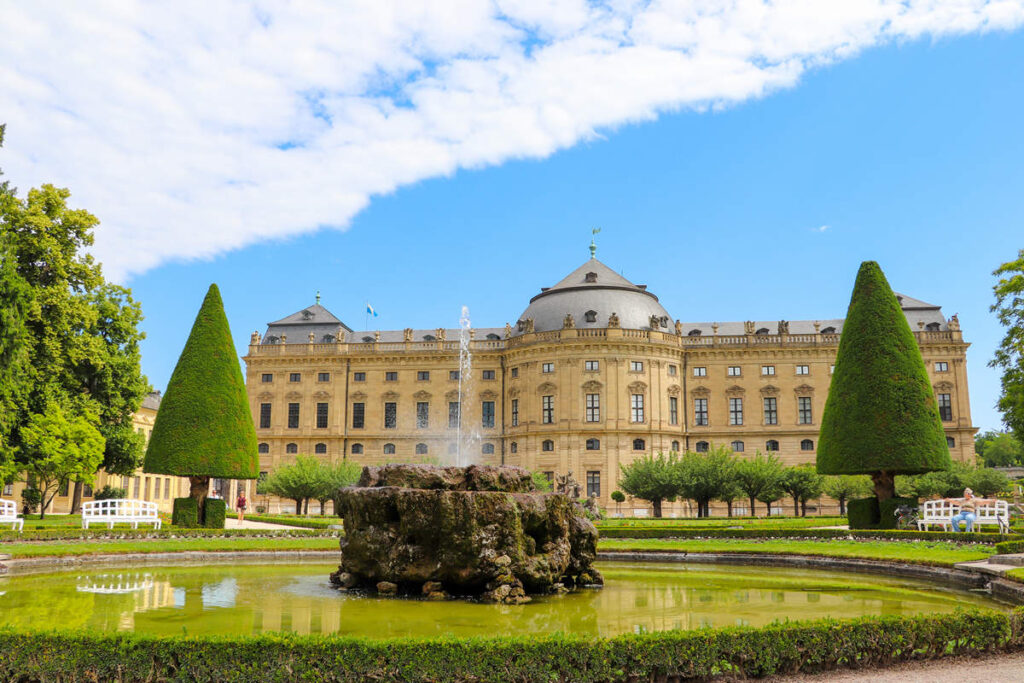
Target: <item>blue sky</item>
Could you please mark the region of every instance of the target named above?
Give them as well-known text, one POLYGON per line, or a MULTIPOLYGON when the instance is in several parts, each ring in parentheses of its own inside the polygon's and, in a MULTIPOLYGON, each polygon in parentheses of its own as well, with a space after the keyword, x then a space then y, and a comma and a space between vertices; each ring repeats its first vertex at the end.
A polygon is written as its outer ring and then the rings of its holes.
MULTIPOLYGON (((199 31, 196 51, 188 53, 195 16, 175 8, 152 9, 143 28, 111 11, 87 24, 98 34, 68 49, 135 49, 135 61, 111 52, 102 87, 90 87, 91 72, 45 96, 27 85, 51 82, 61 70, 0 74, 0 86, 17 92, 0 165, 20 189, 49 180, 72 188, 75 200, 103 219, 96 246, 113 277, 128 282, 146 312, 143 367, 155 388, 164 388, 208 284, 219 283, 240 355, 252 331, 310 304, 320 289, 323 304, 353 328, 362 329, 367 299, 378 309, 380 329, 455 327, 463 304, 478 327, 514 322, 540 287, 551 285, 586 259, 591 227, 601 227, 598 257, 635 282, 646 283, 673 316, 684 321, 830 318, 844 315, 857 266, 865 258, 879 261, 895 289, 958 313, 970 347, 968 365, 974 423, 984 429, 997 427, 998 375, 985 366, 1002 333, 990 312, 992 270, 1024 248, 1024 134, 1019 123, 1024 104, 1023 6, 955 22, 923 2, 878 6, 899 17, 816 17, 768 21, 747 52, 733 40, 697 38, 681 52, 630 51, 644 40, 660 49, 668 39, 649 27, 669 24, 645 5, 624 30, 612 9, 587 5, 581 15, 520 18, 510 24, 531 26, 525 37, 486 12, 462 17, 470 28, 455 36, 452 22, 417 28, 416 41, 398 29, 346 56, 342 66, 380 75, 354 85, 323 66, 326 53, 283 50, 272 65, 226 39, 223 54, 199 31), (725 44, 719 61, 677 62, 725 44), (193 59, 171 60, 160 43, 174 44, 193 59), (153 84, 151 63, 166 68, 166 80, 153 84), (614 46, 592 51, 589 42, 611 36, 614 46), (144 44, 109 37, 146 35, 144 44)), ((273 11, 255 21, 224 20, 247 36, 276 30, 283 45, 312 28, 273 11)), ((14 6, 41 27, 36 36, 80 29, 73 16, 14 6)), ((21 66, 17 50, 34 46, 1 28, 0 61, 21 66)), ((747 17, 727 15, 714 25, 747 37, 747 17)), ((325 35, 354 23, 327 10, 323 20, 325 35)), ((686 17, 679 26, 699 29, 709 17, 686 17)))

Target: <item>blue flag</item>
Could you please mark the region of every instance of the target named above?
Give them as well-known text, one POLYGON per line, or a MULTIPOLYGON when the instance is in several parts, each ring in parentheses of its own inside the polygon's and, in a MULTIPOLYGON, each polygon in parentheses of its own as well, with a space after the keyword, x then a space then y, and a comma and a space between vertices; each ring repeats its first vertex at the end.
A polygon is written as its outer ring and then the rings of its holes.
POLYGON ((367 303, 366 308, 366 312, 367 314, 371 314, 375 317, 379 316, 378 315, 377 313, 369 303, 367 303))

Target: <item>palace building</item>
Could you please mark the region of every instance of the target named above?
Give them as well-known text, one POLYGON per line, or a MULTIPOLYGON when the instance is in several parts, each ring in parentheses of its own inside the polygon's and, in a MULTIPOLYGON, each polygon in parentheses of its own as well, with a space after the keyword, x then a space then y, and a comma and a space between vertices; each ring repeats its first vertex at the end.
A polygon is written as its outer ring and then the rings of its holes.
MULTIPOLYGON (((590 260, 532 298, 514 325, 471 330, 472 378, 459 396, 459 329, 354 331, 318 303, 268 325, 264 334, 253 333, 246 360, 248 393, 258 434, 261 470, 270 471, 300 454, 370 464, 403 461, 453 461, 458 423, 477 434, 472 462, 517 465, 553 476, 572 471, 588 495, 595 494, 606 508, 618 483, 621 466, 646 453, 705 450, 712 445, 728 445, 741 457, 772 451, 787 464, 814 462, 821 418, 844 320, 684 322, 674 319, 655 294, 623 277, 592 256, 590 260)), ((974 456, 966 367, 966 348, 956 315, 945 319, 940 307, 906 296, 898 297, 922 351, 934 387, 952 458, 966 462, 974 456)), ((665 506, 666 514, 685 514, 685 502, 665 506)))

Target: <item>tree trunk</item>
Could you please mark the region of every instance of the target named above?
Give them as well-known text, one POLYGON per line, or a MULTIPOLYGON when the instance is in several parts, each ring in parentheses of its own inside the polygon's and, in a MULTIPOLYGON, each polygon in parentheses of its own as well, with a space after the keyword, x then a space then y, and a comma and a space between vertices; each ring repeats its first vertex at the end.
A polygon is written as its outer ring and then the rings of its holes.
POLYGON ((839 507, 840 516, 844 516, 846 514, 845 507, 845 497, 841 497, 838 499, 839 507))
POLYGON ((309 502, 309 498, 305 499, 304 504, 303 515, 308 516, 309 513, 308 508, 309 502))
POLYGON ((767 514, 766 516, 770 517, 771 515, 771 509, 770 505, 772 505, 768 502, 765 502, 767 514))
POLYGON ((73 496, 70 510, 70 514, 75 514, 79 512, 81 507, 83 492, 83 483, 80 481, 76 481, 73 490, 73 496))
POLYGON ((653 512, 655 518, 662 518, 662 500, 656 499, 652 500, 653 512))
POLYGON ((195 499, 197 504, 197 523, 201 525, 205 523, 205 501, 208 495, 210 478, 209 476, 189 476, 190 486, 190 492, 189 497, 195 499))
POLYGON ((807 500, 801 500, 800 502, 801 514, 802 518, 807 516, 807 500))
POLYGON ((794 517, 800 517, 799 496, 793 495, 794 509, 794 517))
POLYGON ((876 498, 881 502, 893 498, 895 494, 894 473, 890 471, 878 471, 870 474, 874 485, 876 498))
POLYGON ((750 504, 750 508, 749 513, 751 517, 756 517, 756 508, 755 506, 756 500, 755 496, 750 496, 749 500, 750 504))
POLYGON ((727 505, 727 516, 731 518, 733 515, 733 501, 729 500, 731 501, 726 501, 727 505))
POLYGON ((295 501, 296 506, 295 509, 296 510, 295 514, 297 515, 301 515, 302 507, 302 499, 300 498, 296 498, 295 501))

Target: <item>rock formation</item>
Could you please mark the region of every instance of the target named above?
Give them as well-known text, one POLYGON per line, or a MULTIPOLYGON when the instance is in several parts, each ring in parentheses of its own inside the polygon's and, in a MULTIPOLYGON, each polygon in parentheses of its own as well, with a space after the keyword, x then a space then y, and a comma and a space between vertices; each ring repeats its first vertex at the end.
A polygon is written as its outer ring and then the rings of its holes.
POLYGON ((528 594, 547 593, 603 583, 600 573, 590 566, 596 556, 597 531, 577 503, 566 495, 537 492, 528 471, 515 467, 470 466, 466 468, 419 465, 388 465, 365 468, 358 485, 341 490, 338 502, 346 533, 341 541, 342 561, 338 571, 330 576, 333 583, 345 589, 360 588, 386 594, 423 595, 431 599, 455 596, 476 596, 488 601, 514 604, 529 601, 528 594))

